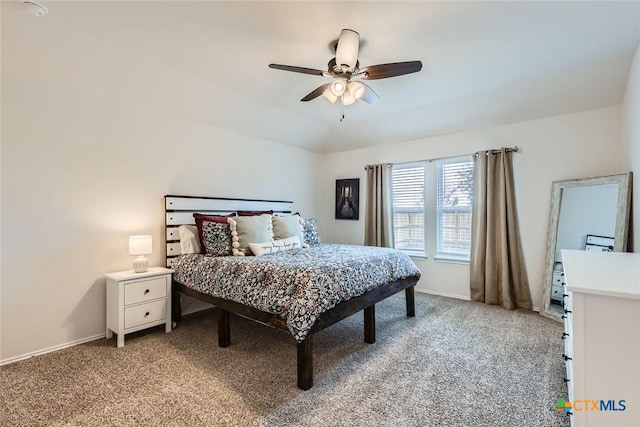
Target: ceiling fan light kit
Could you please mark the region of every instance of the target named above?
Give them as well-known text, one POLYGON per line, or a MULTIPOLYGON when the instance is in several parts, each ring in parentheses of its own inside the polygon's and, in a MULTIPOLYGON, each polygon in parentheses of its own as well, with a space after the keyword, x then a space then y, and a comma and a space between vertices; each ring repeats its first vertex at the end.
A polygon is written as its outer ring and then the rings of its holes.
POLYGON ((419 72, 422 67, 421 61, 411 61, 376 65, 360 68, 358 58, 360 43, 359 35, 356 31, 349 29, 343 29, 337 42, 335 50, 336 56, 329 61, 327 71, 279 64, 269 64, 270 68, 287 71, 333 78, 333 82, 323 84, 301 99, 304 103, 323 95, 329 102, 335 103, 339 98, 343 106, 351 105, 360 99, 369 104, 377 102, 379 98, 372 88, 360 80, 373 80, 394 77, 419 72))

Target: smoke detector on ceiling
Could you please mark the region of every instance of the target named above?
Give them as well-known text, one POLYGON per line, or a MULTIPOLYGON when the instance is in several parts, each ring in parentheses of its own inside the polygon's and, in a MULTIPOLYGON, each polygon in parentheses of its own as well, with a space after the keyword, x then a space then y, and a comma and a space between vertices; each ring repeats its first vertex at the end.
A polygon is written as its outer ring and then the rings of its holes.
POLYGON ((42 4, 38 2, 34 1, 22 1, 23 5, 29 10, 29 12, 36 16, 43 16, 47 14, 48 12, 48 8, 42 4))

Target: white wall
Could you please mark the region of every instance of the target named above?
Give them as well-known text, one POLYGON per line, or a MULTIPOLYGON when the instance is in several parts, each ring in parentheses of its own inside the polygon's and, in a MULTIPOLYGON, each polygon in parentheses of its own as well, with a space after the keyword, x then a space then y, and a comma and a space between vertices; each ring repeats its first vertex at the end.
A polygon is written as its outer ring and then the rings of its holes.
POLYGON ((632 205, 632 214, 631 225, 632 233, 630 241, 630 248, 635 252, 640 252, 640 204, 638 195, 640 191, 640 45, 636 50, 627 83, 623 107, 623 131, 626 154, 627 165, 628 169, 634 172, 633 187, 633 191, 634 195, 632 205))
MULTIPOLYGON (((539 308, 541 304, 543 270, 552 181, 626 172, 621 139, 621 107, 606 108, 493 128, 430 138, 403 143, 397 143, 329 155, 323 160, 320 168, 319 183, 322 193, 319 227, 324 240, 339 243, 362 244, 364 240, 364 221, 362 217, 358 222, 333 219, 333 198, 335 179, 360 177, 361 181, 361 193, 364 197, 364 165, 383 162, 401 162, 467 154, 483 149, 518 146, 522 150, 515 155, 516 191, 524 254, 529 276, 534 306, 539 308)), ((430 258, 416 261, 423 274, 418 286, 419 290, 469 299, 469 280, 468 265, 437 262, 430 258)), ((361 198, 360 205, 364 206, 365 201, 361 198)))
POLYGON ((132 234, 152 234, 153 240, 152 266, 162 264, 163 195, 180 194, 288 200, 304 215, 315 215, 314 179, 320 155, 221 130, 202 121, 207 103, 224 102, 210 96, 210 83, 159 64, 127 56, 126 52, 105 48, 96 53, 90 42, 72 37, 56 41, 32 39, 3 27, 1 200, 2 206, 2 280, 0 360, 6 361, 26 354, 105 334, 105 283, 103 273, 131 268, 132 258, 127 255, 127 237, 132 234))

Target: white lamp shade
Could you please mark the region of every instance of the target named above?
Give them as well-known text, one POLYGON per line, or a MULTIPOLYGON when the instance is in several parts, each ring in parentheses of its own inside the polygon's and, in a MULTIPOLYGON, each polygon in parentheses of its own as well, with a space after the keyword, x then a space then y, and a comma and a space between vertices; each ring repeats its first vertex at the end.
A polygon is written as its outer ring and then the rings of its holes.
POLYGON ((129 236, 129 255, 146 255, 152 253, 152 236, 148 235, 140 235, 136 236, 129 236))

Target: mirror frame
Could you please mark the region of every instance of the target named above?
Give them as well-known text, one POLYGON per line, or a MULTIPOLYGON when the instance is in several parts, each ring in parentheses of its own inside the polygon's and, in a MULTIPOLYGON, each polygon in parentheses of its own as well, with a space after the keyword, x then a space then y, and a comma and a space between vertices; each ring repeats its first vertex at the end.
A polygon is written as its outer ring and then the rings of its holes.
POLYGON ((632 171, 628 173, 588 178, 558 181, 553 182, 551 197, 551 205, 547 237, 543 280, 542 307, 539 314, 563 322, 562 315, 551 309, 551 292, 555 259, 559 217, 561 205, 561 197, 565 188, 613 184, 619 184, 617 203, 614 250, 616 252, 623 252, 627 249, 631 195, 632 171))

